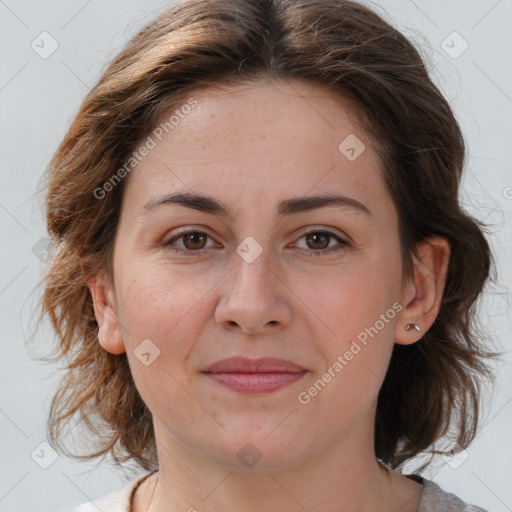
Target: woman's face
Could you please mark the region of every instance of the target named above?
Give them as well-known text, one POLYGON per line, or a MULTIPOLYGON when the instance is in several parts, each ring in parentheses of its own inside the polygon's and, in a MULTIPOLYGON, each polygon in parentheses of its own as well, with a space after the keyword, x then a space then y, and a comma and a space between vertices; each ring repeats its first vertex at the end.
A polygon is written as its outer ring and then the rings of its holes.
POLYGON ((274 469, 300 463, 334 450, 372 450, 376 400, 395 340, 415 336, 405 331, 399 312, 412 297, 410 288, 402 285, 397 211, 383 181, 380 162, 369 141, 349 120, 348 113, 324 88, 296 80, 200 91, 191 94, 190 108, 182 108, 170 129, 154 132, 146 154, 127 178, 114 252, 114 291, 108 292, 114 308, 106 316, 100 340, 105 348, 115 353, 126 351, 136 386, 153 415, 159 451, 182 449, 226 467, 274 469), (276 358, 291 362, 303 371, 266 366, 221 368, 218 373, 206 373, 215 362, 237 356, 253 359, 276 358), (348 198, 329 202, 326 195, 348 198))

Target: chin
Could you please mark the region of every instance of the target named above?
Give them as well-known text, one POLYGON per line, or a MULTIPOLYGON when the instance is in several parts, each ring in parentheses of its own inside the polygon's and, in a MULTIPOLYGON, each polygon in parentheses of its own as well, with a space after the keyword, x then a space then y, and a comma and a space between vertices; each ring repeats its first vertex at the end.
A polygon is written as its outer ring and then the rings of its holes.
MULTIPOLYGON (((274 472, 287 469, 299 463, 306 454, 301 452, 299 443, 288 437, 279 436, 275 431, 270 435, 271 429, 260 435, 251 435, 235 436, 222 446, 217 445, 218 450, 212 453, 209 449, 209 456, 216 463, 231 471, 240 472, 274 472)), ((308 450, 304 446, 304 451, 308 450)))

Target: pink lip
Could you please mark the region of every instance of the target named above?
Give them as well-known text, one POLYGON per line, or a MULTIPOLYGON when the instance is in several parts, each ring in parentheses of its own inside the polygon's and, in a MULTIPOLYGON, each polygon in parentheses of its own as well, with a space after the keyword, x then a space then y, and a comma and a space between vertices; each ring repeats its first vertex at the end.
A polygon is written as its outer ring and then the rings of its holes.
POLYGON ((264 393, 274 391, 290 384, 298 380, 304 376, 306 370, 294 363, 282 359, 272 358, 249 359, 244 357, 239 356, 222 360, 212 365, 202 372, 220 384, 235 391, 250 393, 264 393))

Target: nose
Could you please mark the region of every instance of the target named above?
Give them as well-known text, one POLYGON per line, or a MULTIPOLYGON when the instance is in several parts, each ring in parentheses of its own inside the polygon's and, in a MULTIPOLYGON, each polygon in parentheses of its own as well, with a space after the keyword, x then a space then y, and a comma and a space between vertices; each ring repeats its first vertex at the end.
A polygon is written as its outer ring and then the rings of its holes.
POLYGON ((248 334, 263 334, 282 329, 289 324, 292 313, 287 298, 287 288, 278 276, 276 271, 271 268, 271 264, 264 251, 257 259, 249 263, 236 255, 234 259, 234 267, 223 282, 222 289, 222 296, 216 308, 215 315, 216 322, 224 328, 230 330, 241 330, 248 334))

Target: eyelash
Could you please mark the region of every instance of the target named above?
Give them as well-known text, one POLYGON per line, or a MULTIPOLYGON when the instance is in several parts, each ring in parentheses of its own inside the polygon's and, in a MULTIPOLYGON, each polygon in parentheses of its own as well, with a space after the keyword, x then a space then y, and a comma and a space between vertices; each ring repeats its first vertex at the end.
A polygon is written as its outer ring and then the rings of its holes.
MULTIPOLYGON (((332 253, 343 249, 349 245, 349 243, 333 233, 327 230, 313 229, 302 234, 299 239, 312 234, 323 234, 335 239, 340 244, 326 249, 318 250, 302 249, 307 255, 312 257, 329 255, 332 253)), ((185 255, 190 255, 202 252, 205 250, 204 249, 192 250, 184 250, 172 246, 173 243, 188 234, 203 234, 212 239, 207 233, 194 229, 190 230, 184 231, 171 238, 163 244, 167 248, 176 254, 185 255)))

